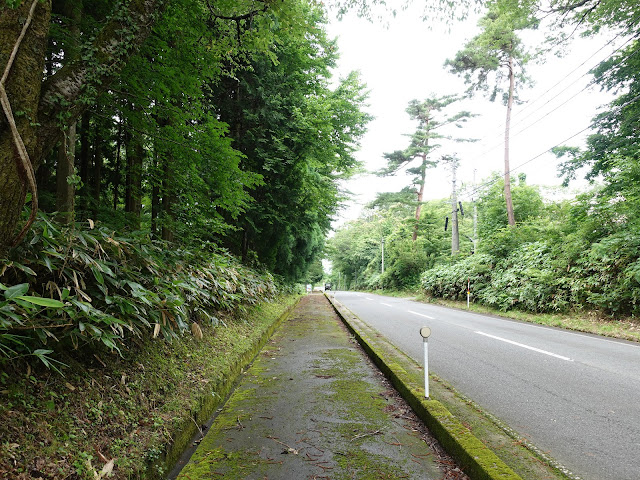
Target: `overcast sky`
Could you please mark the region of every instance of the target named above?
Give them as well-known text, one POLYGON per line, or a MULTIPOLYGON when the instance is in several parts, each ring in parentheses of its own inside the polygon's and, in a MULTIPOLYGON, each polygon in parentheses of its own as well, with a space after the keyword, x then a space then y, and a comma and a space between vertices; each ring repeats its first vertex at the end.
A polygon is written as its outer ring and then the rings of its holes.
MULTIPOLYGON (((413 8, 390 20, 388 28, 377 22, 369 22, 351 14, 339 22, 332 14, 328 30, 331 37, 337 37, 340 57, 336 75, 342 76, 357 69, 370 90, 369 112, 376 117, 362 141, 361 151, 357 155, 367 170, 373 171, 385 166, 383 153, 406 148, 409 139, 405 135, 415 132, 416 123, 411 121, 404 110, 411 99, 423 100, 433 95, 460 94, 466 90, 463 80, 446 71, 443 64, 477 33, 477 16, 467 21, 453 24, 450 33, 445 25, 431 24, 431 29, 420 19, 419 10, 413 8)), ((526 173, 528 183, 549 186, 558 185, 557 161, 552 154, 543 152, 558 144, 583 145, 588 132, 572 137, 589 125, 598 108, 611 100, 611 96, 595 87, 585 88, 592 78, 586 73, 622 44, 623 40, 610 35, 592 39, 577 39, 572 44, 569 53, 562 58, 550 57, 542 64, 529 64, 528 71, 535 84, 519 90, 522 103, 513 107, 511 133, 511 167, 513 174, 526 173)), ((433 154, 437 158, 444 153, 457 153, 461 163, 458 173, 458 187, 463 183, 472 184, 475 170, 477 183, 504 169, 504 125, 506 108, 501 101, 492 102, 479 95, 474 99, 454 104, 450 112, 467 110, 480 115, 468 122, 463 129, 454 128, 447 133, 481 140, 473 144, 444 145, 433 154)), ((357 217, 365 204, 374 199, 377 192, 396 191, 410 184, 410 177, 402 175, 398 178, 380 178, 370 175, 360 175, 347 183, 346 188, 354 194, 352 200, 341 213, 336 225, 357 217)), ((426 185, 426 199, 446 198, 451 193, 451 174, 443 165, 429 172, 426 185)), ((541 33, 528 35, 526 39, 531 46, 540 38, 541 33)))

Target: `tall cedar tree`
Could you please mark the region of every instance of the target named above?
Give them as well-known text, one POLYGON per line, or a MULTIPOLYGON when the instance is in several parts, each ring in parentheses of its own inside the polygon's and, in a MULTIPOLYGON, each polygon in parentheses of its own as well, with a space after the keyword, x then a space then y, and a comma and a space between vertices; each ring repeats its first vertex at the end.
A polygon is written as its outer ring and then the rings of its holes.
POLYGON ((335 88, 330 87, 330 68, 334 66, 336 57, 336 43, 327 39, 322 11, 318 7, 309 6, 305 17, 307 36, 294 38, 286 30, 278 30, 279 39, 275 51, 276 61, 257 55, 251 58, 250 67, 212 89, 212 104, 216 106, 216 114, 229 125, 234 144, 245 156, 241 168, 260 175, 263 183, 251 192, 253 201, 240 218, 239 230, 228 235, 225 244, 230 250, 247 260, 256 259, 273 271, 290 280, 301 278, 322 248, 332 217, 336 213, 341 196, 337 181, 350 174, 358 164, 353 155, 370 117, 363 110, 366 98, 364 87, 355 73, 341 80, 335 88))

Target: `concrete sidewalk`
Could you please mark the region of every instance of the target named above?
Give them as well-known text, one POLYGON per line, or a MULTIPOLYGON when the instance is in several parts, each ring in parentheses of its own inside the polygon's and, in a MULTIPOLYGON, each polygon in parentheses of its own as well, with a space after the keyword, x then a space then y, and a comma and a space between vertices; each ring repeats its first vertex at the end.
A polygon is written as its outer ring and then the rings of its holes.
POLYGON ((217 478, 244 479, 463 479, 467 478, 430 435, 422 424, 363 352, 339 319, 324 295, 315 294, 304 297, 249 368, 213 423, 190 460, 178 475, 178 479, 192 480, 217 478))

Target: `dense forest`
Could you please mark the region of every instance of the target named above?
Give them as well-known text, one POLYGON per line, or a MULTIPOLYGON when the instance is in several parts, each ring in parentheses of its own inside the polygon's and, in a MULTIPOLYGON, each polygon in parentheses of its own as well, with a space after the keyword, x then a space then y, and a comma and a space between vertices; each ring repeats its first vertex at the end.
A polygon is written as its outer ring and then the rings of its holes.
POLYGON ((341 79, 331 78, 338 48, 325 32, 326 14, 320 5, 307 1, 255 2, 181 0, 168 2, 83 2, 68 0, 52 2, 2 2, 0 17, 0 57, 7 68, 1 91, 7 102, 0 124, 0 290, 0 352, 7 359, 32 354, 51 366, 53 349, 95 343, 118 349, 149 331, 168 338, 198 328, 199 322, 217 322, 216 313, 272 296, 279 288, 317 273, 325 238, 342 196, 337 184, 358 166, 354 153, 368 121, 365 86, 355 72, 341 79))
MULTIPOLYGON (((344 196, 339 183, 360 168, 355 153, 369 121, 366 85, 356 72, 339 79, 331 78, 339 52, 335 41, 327 37, 325 6, 311 1, 162 1, 86 2, 63 0, 51 2, 6 1, 1 5, 0 38, 2 116, 0 120, 0 290, 0 352, 5 359, 34 355, 51 367, 54 349, 90 344, 119 349, 146 331, 169 338, 200 327, 198 322, 216 322, 216 311, 231 310, 274 294, 281 286, 322 279, 321 256, 333 260, 333 282, 353 288, 421 288, 436 296, 459 298, 471 284, 474 300, 502 309, 519 308, 534 311, 600 310, 612 315, 636 315, 640 284, 637 225, 638 42, 636 35, 640 9, 631 1, 552 1, 550 5, 510 0, 461 3, 454 11, 445 3, 425 3, 425 18, 451 21, 473 8, 483 12, 479 32, 443 66, 463 78, 469 90, 410 102, 406 112, 418 124, 405 149, 385 154, 388 165, 379 175, 394 175, 402 167, 415 176, 402 192, 381 194, 362 218, 335 234, 325 252, 325 240, 344 196), (520 35, 552 18, 551 45, 563 45, 568 31, 594 35, 605 29, 628 41, 592 73, 594 83, 619 95, 594 121, 586 149, 567 145, 554 148, 566 184, 585 171, 594 188, 570 200, 552 201, 522 177, 512 177, 509 159, 510 115, 519 90, 528 81, 526 66, 534 57, 520 35), (454 177, 459 159, 438 153, 441 143, 474 141, 464 136, 464 122, 475 114, 455 108, 458 99, 478 94, 505 104, 504 171, 441 202, 424 199, 431 168, 449 168, 454 177), (439 128, 451 124, 462 127, 455 139, 439 128)), ((343 2, 341 10, 354 9, 376 21, 372 6, 392 14, 386 3, 343 2)), ((538 56, 555 53, 547 44, 536 47, 538 56)))
POLYGON ((392 174, 399 165, 409 165, 407 172, 415 175, 411 185, 399 192, 379 194, 361 217, 341 228, 330 241, 328 252, 333 264, 332 280, 343 288, 368 289, 418 289, 434 297, 464 300, 470 287, 472 301, 502 310, 519 309, 531 312, 592 311, 615 317, 636 316, 640 313, 640 255, 638 177, 639 44, 637 37, 640 9, 632 2, 551 2, 550 9, 533 2, 491 1, 479 23, 480 33, 466 44, 444 65, 453 74, 461 75, 468 87, 466 95, 485 95, 488 101, 503 99, 505 107, 504 170, 473 185, 459 186, 449 199, 424 201, 422 193, 430 188, 429 172, 436 168, 450 170, 455 185, 456 159, 442 154, 438 147, 454 140, 439 127, 453 122, 461 126, 456 135, 464 137, 464 120, 470 113, 457 111, 454 105, 434 103, 435 99, 411 102, 405 111, 417 126, 405 150, 384 154, 390 166, 379 174, 392 174), (526 70, 536 48, 523 45, 520 34, 552 18, 552 42, 535 47, 546 56, 565 40, 563 28, 597 36, 603 30, 627 40, 620 49, 591 72, 593 86, 615 93, 617 98, 592 120, 586 148, 562 145, 553 148, 565 186, 580 176, 589 180, 590 187, 579 195, 553 192, 528 184, 525 175, 511 175, 509 156, 510 111, 519 91, 529 79, 526 70))

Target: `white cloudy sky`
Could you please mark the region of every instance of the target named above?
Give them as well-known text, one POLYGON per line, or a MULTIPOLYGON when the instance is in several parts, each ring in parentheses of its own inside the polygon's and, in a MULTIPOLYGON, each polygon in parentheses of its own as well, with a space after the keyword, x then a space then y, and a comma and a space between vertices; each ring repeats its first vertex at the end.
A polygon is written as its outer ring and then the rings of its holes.
MULTIPOLYGON (((376 118, 370 125, 368 134, 363 138, 358 158, 363 161, 367 170, 374 171, 384 166, 383 153, 406 148, 408 139, 405 135, 415 131, 415 125, 404 110, 411 99, 422 100, 432 95, 463 93, 465 89, 463 81, 445 70, 443 64, 477 33, 477 17, 462 23, 453 24, 450 33, 445 25, 432 24, 430 29, 419 17, 419 10, 413 8, 390 20, 388 28, 377 22, 369 22, 351 14, 339 22, 333 15, 328 29, 330 36, 337 37, 341 56, 336 74, 343 76, 353 70, 359 70, 370 91, 369 110, 376 118)), ((511 167, 514 174, 526 173, 528 183, 550 186, 560 184, 556 171, 557 161, 551 153, 543 153, 557 144, 583 145, 586 132, 570 140, 565 141, 587 127, 600 106, 613 98, 596 87, 585 88, 592 78, 586 73, 624 42, 612 34, 595 39, 578 39, 573 42, 568 55, 562 58, 550 57, 542 64, 531 64, 527 70, 536 83, 531 87, 520 90, 520 98, 525 102, 513 108, 511 133, 511 167)), ((503 150, 505 108, 500 101, 492 103, 484 97, 478 97, 453 106, 452 113, 464 109, 481 115, 468 122, 464 129, 450 132, 461 136, 481 139, 476 144, 444 146, 436 154, 457 152, 461 162, 458 172, 459 183, 472 184, 475 170, 478 183, 495 171, 502 172, 504 167, 503 150)), ((374 199, 377 192, 396 191, 409 184, 410 178, 406 176, 394 179, 361 175, 347 182, 346 188, 354 193, 352 200, 342 212, 336 226, 359 215, 363 205, 374 199)), ((427 199, 449 197, 451 189, 451 173, 442 166, 429 172, 426 188, 427 199)))

